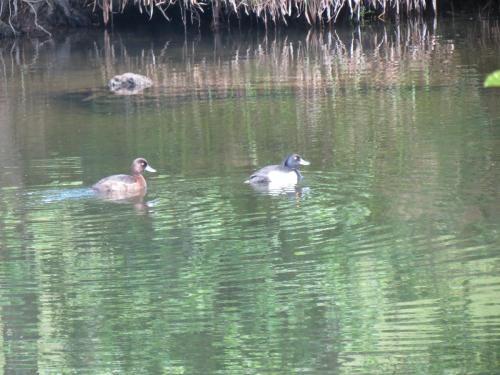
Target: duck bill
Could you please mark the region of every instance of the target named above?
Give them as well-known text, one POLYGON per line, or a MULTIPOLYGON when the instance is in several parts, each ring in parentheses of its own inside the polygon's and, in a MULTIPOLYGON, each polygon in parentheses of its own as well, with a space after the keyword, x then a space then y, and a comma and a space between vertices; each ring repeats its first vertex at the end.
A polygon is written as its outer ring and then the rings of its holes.
POLYGON ((306 160, 302 159, 300 161, 300 165, 310 165, 310 162, 306 160))
POLYGON ((157 171, 155 169, 148 165, 145 167, 145 171, 146 171, 153 173, 157 171))

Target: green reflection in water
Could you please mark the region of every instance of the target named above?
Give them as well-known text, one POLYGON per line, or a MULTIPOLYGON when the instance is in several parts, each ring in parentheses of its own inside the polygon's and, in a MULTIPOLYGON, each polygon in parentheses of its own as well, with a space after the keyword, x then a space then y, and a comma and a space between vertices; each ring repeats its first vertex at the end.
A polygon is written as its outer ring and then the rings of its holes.
POLYGON ((87 37, 71 36, 63 43, 19 45, 0 51, 6 86, 0 96, 0 258, 1 367, 6 372, 72 373, 270 374, 389 374, 494 373, 499 366, 500 316, 498 170, 499 117, 498 92, 481 89, 481 75, 498 63, 498 26, 463 24, 433 29, 423 25, 377 30, 366 27, 359 36, 330 33, 297 38, 228 36, 207 40, 108 34, 87 37), (144 155, 160 173, 148 176, 149 193, 142 202, 113 202, 97 199, 87 188, 104 175, 127 172, 132 158, 144 155), (278 162, 292 149, 311 161, 301 188, 277 195, 255 191, 242 182, 255 167, 278 162), (101 89, 109 76, 128 70, 150 75, 157 85, 136 97, 115 97, 101 89))

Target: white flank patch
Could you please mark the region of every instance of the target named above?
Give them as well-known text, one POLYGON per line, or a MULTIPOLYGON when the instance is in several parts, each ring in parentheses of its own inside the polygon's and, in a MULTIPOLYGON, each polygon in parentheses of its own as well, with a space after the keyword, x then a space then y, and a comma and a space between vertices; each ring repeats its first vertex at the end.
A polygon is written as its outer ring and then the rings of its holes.
POLYGON ((269 186, 271 188, 275 188, 284 187, 297 184, 298 180, 298 175, 294 172, 286 172, 284 173, 280 171, 273 171, 268 174, 269 181, 270 179, 269 186))

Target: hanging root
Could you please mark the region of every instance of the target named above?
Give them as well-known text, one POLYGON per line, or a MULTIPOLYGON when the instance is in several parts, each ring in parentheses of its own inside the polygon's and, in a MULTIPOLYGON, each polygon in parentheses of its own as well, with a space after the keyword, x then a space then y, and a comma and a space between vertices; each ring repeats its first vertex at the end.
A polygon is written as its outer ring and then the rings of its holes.
POLYGON ((51 37, 53 35, 42 26, 38 23, 38 17, 37 12, 33 4, 39 3, 44 0, 20 0, 25 4, 26 4, 30 7, 32 12, 34 16, 34 23, 36 27, 37 28, 41 30, 45 33, 51 37))
POLYGON ((52 37, 52 35, 48 30, 39 23, 39 19, 38 10, 42 7, 46 6, 48 7, 52 5, 48 2, 51 0, 0 0, 0 22, 8 24, 11 30, 13 35, 19 35, 24 27, 31 25, 35 28, 52 37), (33 15, 30 23, 30 17, 26 14, 29 13, 33 15))
MULTIPOLYGON (((240 20, 246 17, 260 19, 267 28, 270 23, 275 24, 279 23, 286 24, 297 18, 309 24, 322 26, 326 24, 335 23, 339 17, 349 17, 354 21, 359 22, 366 17, 385 19, 390 17, 397 18, 408 16, 416 18, 422 17, 425 13, 437 15, 438 0, 68 0, 41 0, 0 0, 0 21, 9 25, 14 34, 18 34, 17 28, 23 29, 19 26, 28 22, 26 18, 26 12, 32 13, 31 27, 42 31, 48 35, 52 34, 40 24, 41 19, 45 26, 52 16, 41 15, 41 9, 60 7, 64 8, 64 14, 69 20, 72 7, 93 5, 88 11, 101 14, 104 24, 111 24, 113 14, 127 11, 133 8, 141 13, 146 13, 151 20, 156 12, 170 21, 170 17, 180 17, 183 25, 199 23, 205 14, 210 14, 212 24, 215 28, 231 18, 240 20)), ((481 0, 477 2, 489 7, 498 4, 499 0, 481 0)), ((452 4, 456 2, 463 2, 467 0, 448 0, 452 4)), ((439 0, 440 4, 444 4, 446 0, 439 0)))
MULTIPOLYGON (((343 10, 353 19, 358 21, 369 13, 382 17, 386 14, 392 14, 398 17, 405 11, 407 15, 411 13, 422 14, 427 7, 436 13, 436 0, 134 0, 132 5, 130 5, 130 0, 118 0, 119 8, 122 13, 127 5, 137 7, 140 12, 145 11, 151 19, 155 10, 168 19, 166 9, 176 4, 180 9, 180 15, 184 24, 189 21, 199 20, 201 15, 208 9, 212 9, 212 24, 218 24, 220 19, 227 19, 231 16, 235 16, 238 20, 243 15, 248 16, 251 12, 267 24, 268 19, 274 23, 281 22, 287 24, 288 19, 301 17, 311 25, 334 22, 343 10)), ((113 13, 112 0, 92 0, 94 10, 100 8, 105 25, 109 22, 113 13)))

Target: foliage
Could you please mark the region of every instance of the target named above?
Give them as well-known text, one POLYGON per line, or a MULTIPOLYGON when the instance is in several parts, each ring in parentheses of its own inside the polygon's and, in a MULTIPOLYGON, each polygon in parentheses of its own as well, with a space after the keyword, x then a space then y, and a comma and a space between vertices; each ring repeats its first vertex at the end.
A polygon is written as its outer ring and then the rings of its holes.
POLYGON ((484 83, 484 87, 500 87, 500 70, 498 70, 492 73, 487 76, 484 83))

